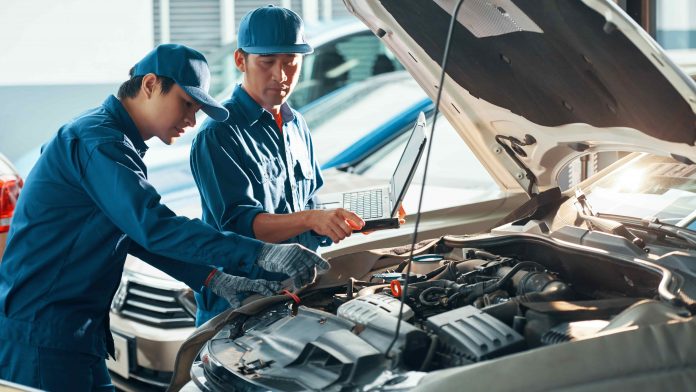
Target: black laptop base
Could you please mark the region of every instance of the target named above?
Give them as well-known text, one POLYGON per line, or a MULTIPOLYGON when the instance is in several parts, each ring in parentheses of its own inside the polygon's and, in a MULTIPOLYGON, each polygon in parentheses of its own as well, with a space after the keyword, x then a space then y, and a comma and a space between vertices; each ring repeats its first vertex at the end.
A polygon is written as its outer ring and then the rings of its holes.
POLYGON ((399 218, 386 218, 384 219, 377 219, 369 220, 365 221, 365 225, 359 230, 353 230, 354 233, 363 232, 374 231, 378 230, 400 228, 399 218))

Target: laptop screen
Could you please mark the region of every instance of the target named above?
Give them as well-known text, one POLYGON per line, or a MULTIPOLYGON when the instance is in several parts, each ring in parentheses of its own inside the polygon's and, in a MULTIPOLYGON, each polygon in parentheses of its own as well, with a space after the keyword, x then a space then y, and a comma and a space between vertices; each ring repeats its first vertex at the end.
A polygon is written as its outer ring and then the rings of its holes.
POLYGON ((392 214, 394 214, 398 208, 397 202, 402 199, 414 174, 426 140, 425 131, 425 117, 422 111, 418 117, 402 155, 398 163, 390 182, 390 192, 393 211, 392 214))

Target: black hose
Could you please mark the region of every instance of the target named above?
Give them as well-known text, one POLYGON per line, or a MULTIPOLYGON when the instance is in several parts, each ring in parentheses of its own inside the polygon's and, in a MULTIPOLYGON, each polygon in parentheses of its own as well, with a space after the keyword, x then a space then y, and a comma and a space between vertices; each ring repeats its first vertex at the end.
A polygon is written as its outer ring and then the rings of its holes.
POLYGON ((555 281, 545 287, 543 291, 539 292, 531 292, 523 295, 519 295, 514 299, 521 303, 542 302, 546 302, 569 299, 569 295, 571 291, 569 286, 563 282, 559 281, 555 281))
POLYGON ((572 290, 563 282, 557 281, 556 284, 545 287, 543 291, 530 293, 511 298, 511 300, 507 302, 486 307, 481 310, 490 315, 507 324, 512 324, 514 317, 519 314, 519 305, 523 303, 538 302, 546 302, 571 299, 572 295, 572 290))
POLYGON ((354 281, 356 280, 352 277, 350 277, 347 284, 346 294, 347 296, 347 300, 349 300, 353 299, 354 281))
POLYGON ((419 371, 423 372, 427 370, 433 357, 438 342, 438 338, 436 335, 432 335, 431 338, 431 342, 428 351, 424 360, 419 370, 419 371))
POLYGON ((448 302, 446 303, 450 304, 457 299, 463 295, 461 292, 457 292, 455 293, 449 297, 448 298, 448 302))
POLYGON ((445 269, 431 279, 445 279, 453 281, 456 281, 460 274, 470 272, 475 270, 479 267, 489 262, 482 259, 472 259, 468 260, 458 261, 453 261, 447 264, 445 269))
POLYGON ((427 294, 428 295, 435 292, 446 293, 447 289, 443 287, 434 286, 425 289, 420 293, 418 298, 421 304, 428 306, 436 306, 440 304, 440 300, 432 301, 425 298, 427 294))
POLYGON ((523 268, 528 267, 538 267, 545 271, 546 267, 538 263, 531 261, 523 261, 518 263, 514 266, 502 277, 493 285, 487 288, 484 293, 489 293, 495 291, 499 289, 511 279, 517 272, 523 268))

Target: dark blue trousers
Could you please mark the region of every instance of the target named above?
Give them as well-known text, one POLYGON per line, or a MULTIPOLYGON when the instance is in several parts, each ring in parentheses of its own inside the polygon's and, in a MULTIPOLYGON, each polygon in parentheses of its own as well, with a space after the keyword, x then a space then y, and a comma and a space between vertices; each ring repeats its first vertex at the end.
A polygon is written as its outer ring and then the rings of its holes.
POLYGON ((0 340, 0 379, 48 391, 84 391, 113 392, 114 390, 106 365, 105 359, 94 355, 48 348, 32 346, 10 341, 0 340))

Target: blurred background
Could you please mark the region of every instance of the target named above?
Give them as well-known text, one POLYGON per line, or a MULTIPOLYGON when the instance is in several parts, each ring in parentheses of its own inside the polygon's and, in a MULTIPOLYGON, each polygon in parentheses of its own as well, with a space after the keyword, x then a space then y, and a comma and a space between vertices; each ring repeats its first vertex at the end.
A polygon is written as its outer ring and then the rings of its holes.
MULTIPOLYGON (((208 57, 214 75, 213 95, 222 93, 236 79, 231 59, 238 21, 248 11, 262 5, 273 4, 291 8, 303 17, 310 30, 332 31, 332 26, 339 30, 346 19, 353 18, 340 0, 40 0, 0 0, 0 152, 15 162, 30 150, 44 143, 65 122, 84 111, 101 103, 107 95, 115 92, 119 84, 127 79, 130 67, 156 44, 171 42, 182 43, 200 50, 208 57)), ((670 54, 676 62, 689 70, 690 74, 696 73, 696 0, 617 0, 618 4, 631 13, 670 54)), ((338 84, 343 85, 364 78, 370 70, 356 67, 338 84)), ((321 92, 296 92, 294 107, 300 108, 321 92)), ((342 51, 358 50, 376 40, 364 41, 359 40, 343 45, 342 51)), ((388 66, 398 68, 398 63, 388 66)))
POLYGON ((118 86, 128 78, 128 69, 157 44, 172 42, 186 44, 203 52, 209 60, 214 79, 213 95, 219 93, 234 78, 231 59, 238 22, 245 13, 259 6, 273 4, 293 9, 303 17, 309 28, 350 17, 341 0, 60 0, 0 0, 0 151, 14 162, 31 149, 45 142, 65 122, 89 108, 99 105, 108 94, 115 93, 118 86))

